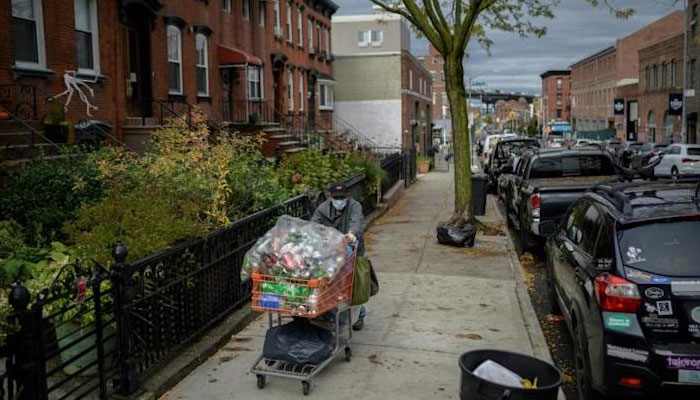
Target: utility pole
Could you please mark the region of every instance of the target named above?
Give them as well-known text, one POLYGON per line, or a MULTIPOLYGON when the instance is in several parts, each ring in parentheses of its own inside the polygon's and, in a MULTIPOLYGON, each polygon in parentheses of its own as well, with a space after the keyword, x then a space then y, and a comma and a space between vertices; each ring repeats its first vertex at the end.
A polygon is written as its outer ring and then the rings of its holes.
POLYGON ((688 5, 687 0, 684 0, 684 11, 685 15, 684 34, 683 61, 684 65, 683 66, 682 95, 682 99, 681 132, 681 143, 687 143, 687 117, 686 113, 687 109, 686 101, 686 93, 687 77, 689 72, 688 67, 689 64, 688 59, 688 19, 693 17, 688 14, 688 5))

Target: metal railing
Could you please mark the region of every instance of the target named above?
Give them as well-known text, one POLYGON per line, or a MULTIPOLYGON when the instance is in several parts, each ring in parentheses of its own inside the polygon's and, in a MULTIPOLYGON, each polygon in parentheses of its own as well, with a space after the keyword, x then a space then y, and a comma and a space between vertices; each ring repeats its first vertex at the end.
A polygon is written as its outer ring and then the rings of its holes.
POLYGON ((32 159, 41 154, 37 149, 37 145, 40 141, 45 144, 54 151, 61 152, 61 147, 30 125, 23 119, 13 113, 0 104, 0 110, 8 115, 8 121, 17 126, 19 132, 14 132, 11 138, 6 141, 4 155, 1 159, 9 160, 28 159, 32 159))
POLYGON ((275 115, 274 100, 251 100, 227 100, 223 102, 223 108, 222 113, 224 120, 240 124, 257 124, 267 122, 274 122, 275 115))
POLYGON ((391 155, 388 155, 381 160, 380 165, 382 169, 386 172, 386 177, 381 184, 381 193, 383 194, 387 192, 398 182, 402 179, 402 168, 404 157, 402 153, 395 153, 391 155))
POLYGON ((131 113, 136 113, 141 120, 141 126, 149 126, 153 125, 160 126, 164 125, 168 120, 179 119, 191 126, 192 120, 192 105, 184 101, 176 100, 167 100, 143 99, 141 100, 131 100, 127 103, 131 113))

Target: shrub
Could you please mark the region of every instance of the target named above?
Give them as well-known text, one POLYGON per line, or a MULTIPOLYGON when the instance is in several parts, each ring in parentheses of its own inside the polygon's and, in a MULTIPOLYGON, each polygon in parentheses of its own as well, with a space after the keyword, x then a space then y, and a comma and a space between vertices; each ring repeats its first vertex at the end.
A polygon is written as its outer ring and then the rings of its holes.
POLYGON ((50 161, 41 159, 28 163, 17 170, 9 172, 4 190, 0 197, 0 219, 12 219, 24 227, 25 238, 28 243, 43 245, 51 241, 64 239, 60 231, 63 222, 74 218, 77 210, 83 203, 92 204, 100 198, 102 192, 95 161, 99 159, 99 155, 75 155, 70 157, 50 161))
POLYGON ((358 173, 362 173, 361 169, 357 167, 351 167, 343 158, 332 152, 325 154, 320 150, 316 149, 310 149, 305 151, 285 156, 280 165, 279 170, 280 182, 295 193, 301 193, 310 189, 317 191, 323 191, 327 189, 329 184, 358 173))
POLYGON ((22 247, 25 243, 21 225, 11 219, 6 221, 0 221, 0 263, 12 253, 16 249, 22 247))

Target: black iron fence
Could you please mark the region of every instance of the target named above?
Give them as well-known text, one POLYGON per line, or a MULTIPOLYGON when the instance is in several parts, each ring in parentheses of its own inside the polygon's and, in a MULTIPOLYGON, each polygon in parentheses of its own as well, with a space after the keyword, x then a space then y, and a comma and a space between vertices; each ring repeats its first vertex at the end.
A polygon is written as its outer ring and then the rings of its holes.
POLYGON ((386 172, 386 177, 381 184, 381 193, 383 194, 390 190, 399 180, 403 179, 402 172, 402 168, 404 157, 403 153, 397 153, 385 156, 380 163, 381 168, 386 172))

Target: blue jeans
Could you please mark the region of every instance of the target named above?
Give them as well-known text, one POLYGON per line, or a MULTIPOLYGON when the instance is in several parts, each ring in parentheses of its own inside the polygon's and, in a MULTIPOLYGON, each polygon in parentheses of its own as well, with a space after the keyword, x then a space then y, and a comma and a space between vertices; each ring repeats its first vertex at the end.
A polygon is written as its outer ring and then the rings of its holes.
POLYGON ((366 315, 366 308, 364 304, 363 304, 360 309, 360 313, 359 314, 360 318, 364 318, 366 315))

